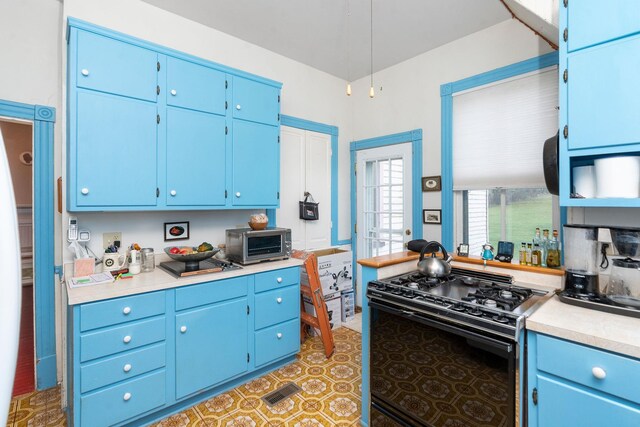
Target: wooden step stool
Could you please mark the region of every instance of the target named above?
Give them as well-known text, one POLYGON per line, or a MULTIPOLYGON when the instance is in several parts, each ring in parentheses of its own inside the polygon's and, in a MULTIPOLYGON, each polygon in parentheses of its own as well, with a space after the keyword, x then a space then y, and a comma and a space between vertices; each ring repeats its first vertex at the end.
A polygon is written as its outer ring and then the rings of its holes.
POLYGON ((328 359, 335 351, 335 346, 327 309, 324 299, 318 272, 317 258, 315 254, 303 251, 293 250, 292 257, 304 260, 303 270, 301 273, 301 329, 300 333, 301 343, 306 339, 306 329, 309 327, 315 328, 320 331, 320 336, 325 350, 325 354, 328 359), (304 296, 311 300, 315 311, 315 316, 305 311, 304 296))

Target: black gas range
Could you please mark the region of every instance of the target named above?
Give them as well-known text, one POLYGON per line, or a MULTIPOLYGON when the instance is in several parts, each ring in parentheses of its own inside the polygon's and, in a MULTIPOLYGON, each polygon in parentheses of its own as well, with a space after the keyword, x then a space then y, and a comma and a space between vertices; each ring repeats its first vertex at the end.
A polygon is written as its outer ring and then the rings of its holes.
POLYGON ((520 389, 526 390, 524 375, 518 375, 525 336, 522 332, 526 318, 550 293, 533 289, 514 282, 511 276, 454 268, 450 276, 436 280, 423 276, 418 271, 369 282, 367 286, 369 317, 369 351, 371 400, 370 427, 392 425, 443 427, 451 425, 513 427, 524 424, 522 419, 526 412, 526 399, 520 399, 520 389), (518 412, 518 400, 521 404, 523 417, 518 412))

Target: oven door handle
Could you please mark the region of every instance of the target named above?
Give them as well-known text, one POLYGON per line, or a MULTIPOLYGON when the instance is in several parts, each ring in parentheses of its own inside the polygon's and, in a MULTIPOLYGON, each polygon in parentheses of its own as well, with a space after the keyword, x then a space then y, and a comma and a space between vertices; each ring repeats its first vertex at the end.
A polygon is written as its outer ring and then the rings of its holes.
POLYGON ((458 335, 476 343, 478 347, 491 351, 495 354, 511 354, 514 350, 514 345, 465 329, 427 317, 419 313, 413 311, 397 308, 369 300, 369 306, 386 312, 417 321, 431 327, 458 335))

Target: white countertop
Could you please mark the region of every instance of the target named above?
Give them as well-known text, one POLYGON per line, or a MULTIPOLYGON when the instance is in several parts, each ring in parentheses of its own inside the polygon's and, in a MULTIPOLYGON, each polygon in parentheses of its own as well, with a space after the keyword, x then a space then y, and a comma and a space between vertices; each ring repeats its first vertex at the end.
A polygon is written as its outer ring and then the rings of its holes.
MULTIPOLYGON (((132 279, 118 280, 108 284, 95 285, 71 288, 66 280, 68 305, 72 305, 156 291, 200 283, 208 282, 284 268, 303 265, 303 260, 291 258, 286 260, 265 262, 244 266, 242 269, 180 278, 176 278, 157 266, 153 272, 136 274, 132 279)), ((73 264, 67 264, 64 273, 73 271, 73 264)))
POLYGON ((526 329, 534 331, 633 357, 640 358, 640 319, 588 309, 567 304, 560 301, 557 296, 554 296, 532 314, 526 321, 526 329))

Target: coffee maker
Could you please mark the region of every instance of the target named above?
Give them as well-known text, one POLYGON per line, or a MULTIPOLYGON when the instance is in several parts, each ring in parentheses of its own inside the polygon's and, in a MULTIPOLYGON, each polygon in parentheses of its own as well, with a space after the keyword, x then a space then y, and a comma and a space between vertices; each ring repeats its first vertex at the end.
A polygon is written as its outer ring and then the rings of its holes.
POLYGON ((599 293, 599 275, 597 259, 598 257, 598 227, 594 226, 566 224, 563 229, 564 245, 565 283, 564 290, 578 295, 594 295, 599 293))

